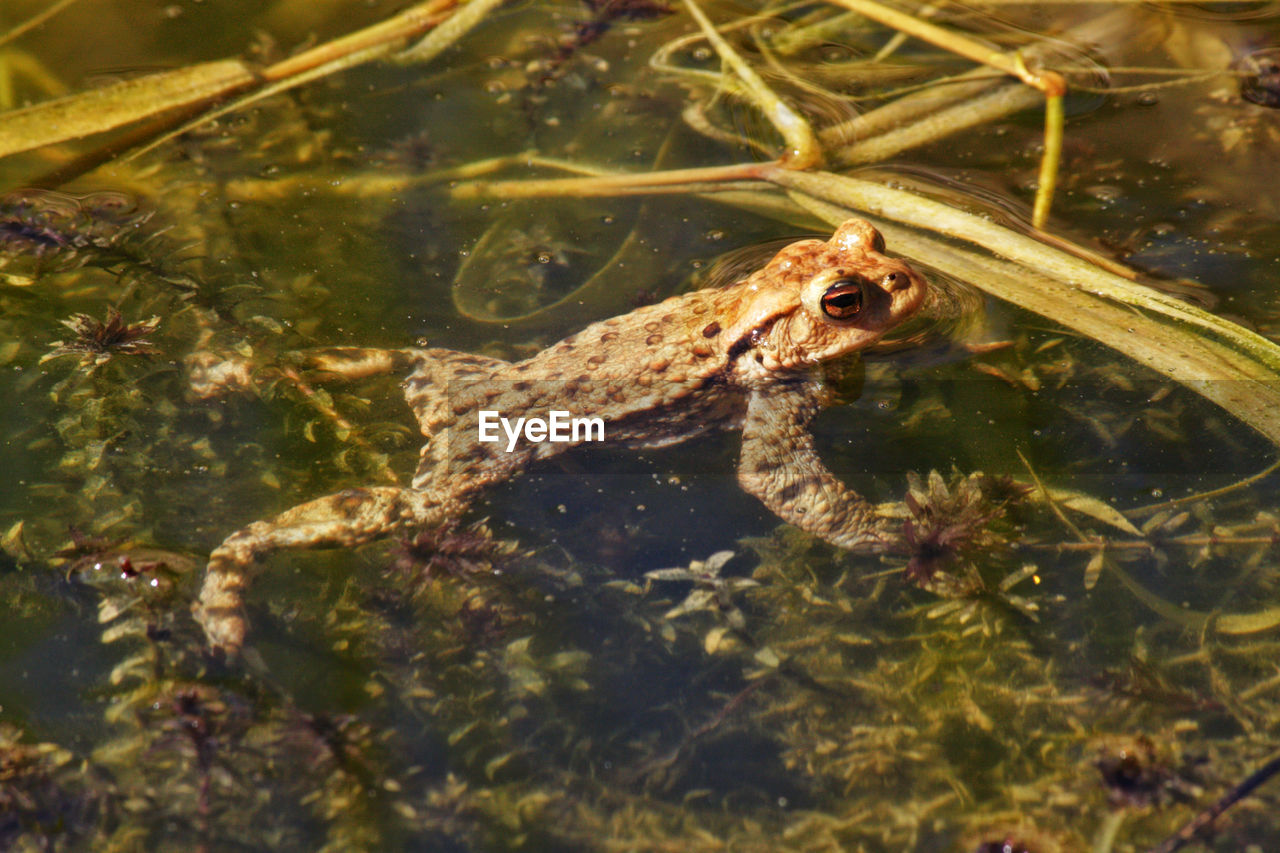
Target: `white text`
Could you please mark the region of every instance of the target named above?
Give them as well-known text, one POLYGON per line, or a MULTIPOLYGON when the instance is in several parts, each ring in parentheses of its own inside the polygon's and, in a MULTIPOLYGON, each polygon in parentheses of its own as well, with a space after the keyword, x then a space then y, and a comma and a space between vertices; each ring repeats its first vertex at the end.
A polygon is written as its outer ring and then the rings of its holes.
POLYGON ((602 418, 573 417, 569 411, 551 410, 548 418, 536 417, 509 419, 492 410, 481 410, 479 414, 478 439, 481 443, 500 442, 499 426, 507 438, 506 453, 514 450, 521 434, 531 443, 540 443, 544 441, 578 443, 604 440, 604 422, 602 418))

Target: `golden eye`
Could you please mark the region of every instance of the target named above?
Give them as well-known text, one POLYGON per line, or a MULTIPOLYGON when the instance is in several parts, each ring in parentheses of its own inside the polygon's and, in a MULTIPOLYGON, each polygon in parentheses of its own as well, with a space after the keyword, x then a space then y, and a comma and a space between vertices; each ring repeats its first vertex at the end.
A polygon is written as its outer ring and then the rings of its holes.
POLYGON ((823 313, 828 317, 835 320, 848 320, 854 318, 861 312, 863 305, 863 287, 861 283, 851 279, 841 279, 828 288, 819 300, 823 313))

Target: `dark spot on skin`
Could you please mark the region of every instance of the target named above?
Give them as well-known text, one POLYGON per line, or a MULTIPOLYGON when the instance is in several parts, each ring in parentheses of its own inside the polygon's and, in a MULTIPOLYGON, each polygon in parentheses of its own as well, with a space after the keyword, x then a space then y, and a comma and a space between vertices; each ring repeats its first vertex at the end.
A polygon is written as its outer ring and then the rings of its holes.
POLYGON ((602 343, 606 343, 616 339, 620 336, 615 332, 605 332, 600 336, 600 340, 602 343))
POLYGON ((660 323, 652 321, 645 324, 644 327, 645 330, 651 332, 656 332, 660 327, 660 323))
POLYGON ((707 325, 702 331, 703 336, 707 338, 715 337, 721 331, 721 327, 719 323, 715 321, 707 325))
POLYGON ((728 351, 727 356, 729 361, 735 360, 747 350, 751 346, 749 338, 745 337, 734 342, 728 351))
MULTIPOLYGON (((730 361, 735 360, 740 356, 753 347, 763 343, 772 327, 772 322, 763 327, 754 329, 734 342, 730 347, 727 356, 730 361)), ((763 354, 757 352, 756 359, 758 363, 763 363, 763 354)))
POLYGON ((655 346, 662 343, 663 337, 657 334, 654 334, 647 337, 644 343, 649 346, 655 346))
POLYGON ((590 365, 599 365, 605 363, 607 360, 607 356, 601 354, 597 354, 587 358, 587 363, 590 365))
POLYGON ((527 381, 522 380, 514 383, 512 388, 517 391, 524 391, 531 387, 531 383, 527 381))

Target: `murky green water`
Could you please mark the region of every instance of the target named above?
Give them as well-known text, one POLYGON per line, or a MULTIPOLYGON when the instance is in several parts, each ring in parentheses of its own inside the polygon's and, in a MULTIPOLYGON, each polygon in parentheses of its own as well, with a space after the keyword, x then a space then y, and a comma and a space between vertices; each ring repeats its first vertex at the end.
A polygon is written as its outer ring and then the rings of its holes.
MULTIPOLYGON (((760 161, 781 142, 742 97, 715 89, 719 61, 702 40, 675 46, 667 60, 702 77, 651 68, 653 54, 695 28, 685 11, 639 3, 604 6, 528 3, 501 9, 428 66, 368 63, 237 110, 130 159, 70 169, 74 155, 102 150, 110 134, 0 158, 0 471, 0 849, 1141 851, 1155 846, 1276 754, 1280 707, 1275 448, 1225 410, 1053 322, 984 297, 943 270, 927 271, 948 298, 867 363, 813 428, 822 458, 845 482, 883 502, 909 497, 903 554, 848 555, 779 522, 736 484, 737 435, 724 432, 664 450, 578 450, 495 489, 456 526, 353 550, 275 553, 249 593, 249 654, 232 664, 210 653, 190 612, 209 552, 238 527, 340 489, 408 481, 420 441, 393 376, 327 384, 298 357, 313 347, 430 345, 523 359, 588 323, 647 303, 760 263, 785 239, 831 230, 770 192, 472 200, 449 195, 474 179, 564 176, 531 153, 601 169, 640 171, 760 161)), ((1270 5, 1134 9, 1112 39, 1085 47, 1110 73, 1108 95, 1073 77, 1059 191, 1049 229, 1136 268, 1172 292, 1266 335, 1275 335, 1280 262, 1279 111, 1242 99, 1232 76, 1193 77, 1275 44, 1280 31, 1270 5)), ((15 105, 159 70, 246 53, 261 65, 391 17, 391 3, 117 3, 76 3, 0 49, 15 105)), ((969 65, 910 40, 880 64, 867 62, 892 35, 852 19, 804 45, 795 38, 836 14, 817 4, 791 7, 730 39, 819 128, 969 65)), ((1003 221, 1027 215, 1039 165, 1041 111, 1035 107, 899 153, 861 173, 1003 221)), ((1013 47, 1018 29, 1058 34, 1108 11, 1101 6, 1000 7, 988 18, 942 15, 941 22, 1013 47)), ((1202 843, 1221 851, 1276 849, 1277 782, 1231 808, 1202 843)), ((0 33, 47 6, 15 0, 0 6, 0 33)), ((707 9, 721 23, 757 10, 716 4, 707 9)))

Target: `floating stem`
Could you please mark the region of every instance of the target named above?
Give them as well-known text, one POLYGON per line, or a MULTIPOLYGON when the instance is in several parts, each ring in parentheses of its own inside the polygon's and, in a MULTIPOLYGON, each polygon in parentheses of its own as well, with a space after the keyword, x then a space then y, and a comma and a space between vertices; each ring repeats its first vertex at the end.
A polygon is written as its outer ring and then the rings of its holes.
POLYGON ((755 71, 724 39, 694 0, 685 0, 686 5, 709 41, 723 60, 731 67, 744 84, 751 98, 783 137, 788 149, 781 163, 787 168, 802 169, 819 165, 822 161, 822 149, 808 121, 792 109, 770 89, 755 71))
MULTIPOLYGON (((318 46, 260 70, 239 59, 218 60, 128 80, 0 115, 0 157, 126 127, 149 119, 160 123, 146 134, 150 139, 178 125, 185 129, 208 119, 210 106, 238 94, 245 97, 220 109, 216 114, 240 107, 269 93, 278 92, 361 63, 390 56, 450 17, 458 0, 427 0, 379 23, 318 46)), ((491 0, 473 0, 483 5, 491 0)))
POLYGON ((1057 72, 1047 71, 1039 75, 1051 87, 1046 92, 1044 146, 1040 167, 1038 185, 1034 203, 1032 222, 1035 228, 1042 229, 1047 220, 1055 189, 1064 132, 1064 120, 1063 99, 1066 89, 1065 81, 1057 72))
MULTIPOLYGON (((581 197, 650 194, 717 192, 744 188, 741 182, 764 182, 766 170, 779 167, 777 163, 746 163, 726 166, 668 170, 646 173, 603 173, 593 176, 569 178, 533 179, 502 181, 474 181, 457 185, 451 189, 451 196, 457 199, 494 198, 511 199, 554 196, 581 197)), ((750 183, 749 187, 760 189, 763 183, 750 183)))
POLYGON ((1061 100, 1066 90, 1065 78, 1053 71, 1032 71, 1019 53, 1005 53, 968 37, 870 0, 831 0, 836 4, 864 15, 873 20, 961 56, 1011 75, 1044 94, 1046 98, 1045 139, 1032 223, 1039 229, 1047 219, 1055 186, 1063 132, 1063 113, 1061 100))
POLYGON ((5 45, 21 37, 30 31, 37 28, 56 15, 79 0, 58 0, 56 2, 0 35, 0 46, 5 45))

